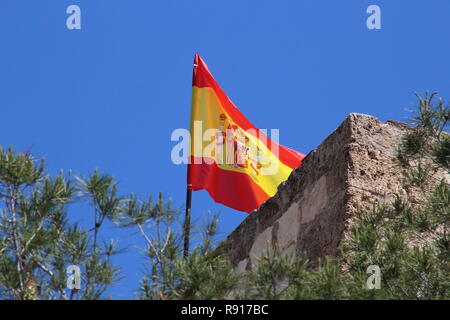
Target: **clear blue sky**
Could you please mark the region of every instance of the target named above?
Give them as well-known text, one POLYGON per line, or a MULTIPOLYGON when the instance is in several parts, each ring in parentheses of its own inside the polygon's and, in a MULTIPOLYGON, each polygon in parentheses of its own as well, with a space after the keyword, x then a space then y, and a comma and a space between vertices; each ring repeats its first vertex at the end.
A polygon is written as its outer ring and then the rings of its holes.
MULTIPOLYGON (((188 126, 193 55, 198 51, 205 60, 216 79, 235 104, 259 128, 280 128, 280 143, 305 153, 315 148, 351 112, 371 114, 383 120, 403 120, 408 114, 404 111, 416 102, 414 91, 436 90, 448 101, 450 97, 450 0, 371 0, 214 1, 160 0, 83 0, 0 0, 0 146, 13 145, 18 152, 31 148, 34 154, 46 157, 49 171, 56 174, 61 167, 84 175, 96 168, 114 175, 120 183, 120 191, 144 196, 162 191, 166 197, 172 197, 177 207, 184 207, 186 166, 173 166, 170 158, 172 130, 188 126), (66 29, 66 9, 71 3, 81 6, 82 30, 66 29), (371 3, 381 7, 382 30, 368 30, 366 9, 371 3)), ((109 224, 102 234, 105 239, 114 238, 131 250, 115 258, 115 262, 123 267, 124 280, 109 291, 115 298, 131 298, 142 274, 142 257, 135 248, 144 246, 142 240, 130 231, 119 231, 109 224)), ((225 235, 236 227, 247 215, 214 203, 204 190, 193 194, 193 219, 201 219, 211 211, 221 211, 220 226, 225 235)), ((91 221, 91 213, 82 208, 74 209, 74 219, 91 221)))

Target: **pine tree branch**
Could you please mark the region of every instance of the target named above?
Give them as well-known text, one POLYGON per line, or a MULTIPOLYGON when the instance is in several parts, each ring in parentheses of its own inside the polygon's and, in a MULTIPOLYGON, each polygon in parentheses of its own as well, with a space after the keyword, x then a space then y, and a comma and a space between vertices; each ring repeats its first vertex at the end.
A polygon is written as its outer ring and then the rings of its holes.
MULTIPOLYGON (((39 268, 51 277, 53 278, 54 277, 54 273, 44 265, 35 259, 33 260, 39 268)), ((61 288, 59 288, 57 289, 61 296, 63 300, 68 300, 65 290, 61 288)))
POLYGON ((15 203, 17 194, 16 193, 16 187, 9 184, 7 188, 9 196, 7 199, 7 203, 9 207, 10 215, 11 233, 11 237, 13 244, 14 254, 16 258, 16 268, 18 273, 19 283, 20 289, 19 291, 21 294, 24 290, 23 268, 22 261, 22 255, 20 251, 20 246, 18 238, 16 222, 16 212, 15 203))
POLYGON ((153 244, 152 240, 149 238, 148 237, 144 231, 141 224, 139 223, 136 224, 138 228, 140 233, 144 238, 147 243, 152 249, 154 251, 159 264, 162 265, 162 263, 159 252, 155 247, 153 244))

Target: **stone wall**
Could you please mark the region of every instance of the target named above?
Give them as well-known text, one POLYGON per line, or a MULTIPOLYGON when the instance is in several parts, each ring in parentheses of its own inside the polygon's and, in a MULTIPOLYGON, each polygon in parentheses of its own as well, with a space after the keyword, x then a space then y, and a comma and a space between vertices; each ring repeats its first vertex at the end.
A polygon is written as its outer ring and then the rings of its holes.
MULTIPOLYGON (((294 250, 297 255, 305 254, 312 260, 329 255, 336 255, 340 241, 345 235, 346 228, 351 221, 352 214, 359 208, 371 206, 378 200, 389 202, 397 195, 404 197, 407 193, 413 202, 419 203, 423 202, 423 190, 405 189, 401 169, 394 159, 400 138, 406 129, 406 125, 392 121, 385 123, 372 116, 351 113, 340 126, 323 141, 317 149, 309 153, 300 167, 293 171, 288 180, 281 184, 276 195, 268 200, 256 211, 250 214, 228 237, 219 247, 220 251, 226 253, 239 272, 249 268, 257 256, 264 252, 269 245, 275 245, 282 251, 294 250)), ((437 172, 438 176, 442 177, 442 173, 437 172)))

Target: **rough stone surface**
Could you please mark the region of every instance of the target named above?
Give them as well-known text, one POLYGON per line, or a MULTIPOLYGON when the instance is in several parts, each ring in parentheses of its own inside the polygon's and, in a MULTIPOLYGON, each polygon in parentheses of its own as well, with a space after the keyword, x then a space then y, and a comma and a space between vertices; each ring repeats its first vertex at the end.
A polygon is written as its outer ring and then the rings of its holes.
MULTIPOLYGON (((312 260, 329 255, 337 254, 339 244, 345 233, 355 210, 371 206, 377 201, 391 202, 398 195, 404 198, 407 194, 413 203, 421 204, 424 200, 424 191, 412 188, 405 189, 401 169, 394 159, 400 138, 406 129, 406 125, 394 121, 382 122, 371 116, 353 113, 348 116, 340 126, 323 141, 317 149, 309 153, 300 167, 293 171, 288 180, 281 184, 276 195, 265 202, 259 209, 248 216, 228 237, 218 249, 228 255, 239 273, 250 268, 256 257, 265 251, 269 245, 275 245, 282 251, 294 250, 297 255, 305 254, 312 260)), ((442 178, 443 172, 434 172, 436 180, 442 178)))

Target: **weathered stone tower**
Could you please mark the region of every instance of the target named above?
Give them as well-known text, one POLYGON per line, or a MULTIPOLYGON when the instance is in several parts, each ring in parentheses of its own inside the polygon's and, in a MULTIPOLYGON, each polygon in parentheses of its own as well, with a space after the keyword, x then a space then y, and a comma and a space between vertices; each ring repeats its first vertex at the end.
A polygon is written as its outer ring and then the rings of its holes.
MULTIPOLYGON (((277 245, 281 251, 295 250, 297 255, 305 254, 312 260, 337 253, 339 243, 351 221, 352 215, 358 208, 371 206, 376 201, 391 202, 397 194, 402 198, 408 194, 410 200, 418 204, 423 201, 423 191, 412 188, 405 189, 401 169, 394 159, 400 138, 408 126, 394 121, 382 122, 373 116, 351 113, 340 126, 323 141, 317 149, 309 153, 300 167, 293 171, 288 180, 281 184, 276 195, 265 202, 259 209, 248 216, 228 237, 221 245, 219 250, 227 254, 239 272, 249 268, 257 256, 266 250, 268 245, 277 245)), ((444 176, 444 172, 435 172, 436 182, 444 176)))

